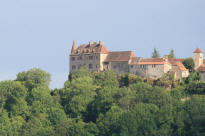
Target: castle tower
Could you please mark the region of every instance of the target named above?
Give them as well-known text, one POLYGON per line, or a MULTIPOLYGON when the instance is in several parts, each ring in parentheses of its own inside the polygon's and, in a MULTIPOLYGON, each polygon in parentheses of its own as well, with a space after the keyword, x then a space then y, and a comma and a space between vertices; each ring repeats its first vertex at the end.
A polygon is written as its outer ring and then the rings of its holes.
POLYGON ((195 70, 198 69, 202 64, 203 66, 203 53, 201 49, 199 48, 198 48, 193 52, 194 54, 194 60, 195 66, 195 70))
POLYGON ((74 53, 77 48, 76 41, 74 39, 73 43, 71 53, 74 53))

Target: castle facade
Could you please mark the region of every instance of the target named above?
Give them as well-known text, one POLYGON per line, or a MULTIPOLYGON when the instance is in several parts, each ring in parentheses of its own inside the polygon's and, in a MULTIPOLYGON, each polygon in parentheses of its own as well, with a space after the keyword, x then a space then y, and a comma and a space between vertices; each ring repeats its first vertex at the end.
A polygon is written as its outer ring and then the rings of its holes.
MULTIPOLYGON (((189 76, 189 72, 184 66, 181 62, 185 59, 169 59, 168 57, 158 58, 152 58, 144 59, 146 58, 136 57, 135 54, 131 51, 109 51, 106 47, 102 41, 98 42, 89 42, 89 44, 84 44, 77 47, 76 41, 74 41, 72 47, 72 49, 70 55, 70 73, 74 73, 75 72, 82 66, 86 67, 87 68, 91 71, 95 71, 97 72, 109 70, 115 71, 118 74, 123 74, 130 73, 146 78, 151 78, 156 79, 162 77, 165 73, 169 73, 174 75, 176 79, 180 79, 189 76)), ((204 81, 205 79, 205 61, 203 58, 203 53, 200 48, 198 48, 194 51, 194 55, 195 69, 198 70, 202 75, 204 81)))

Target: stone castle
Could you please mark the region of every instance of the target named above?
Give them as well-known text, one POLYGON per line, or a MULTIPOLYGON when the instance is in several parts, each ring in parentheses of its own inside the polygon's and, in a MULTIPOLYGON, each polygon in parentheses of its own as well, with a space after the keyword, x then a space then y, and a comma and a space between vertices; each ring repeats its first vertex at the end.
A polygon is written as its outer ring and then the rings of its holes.
MULTIPOLYGON (((174 75, 175 79, 180 79, 189 76, 189 72, 182 63, 183 59, 170 59, 166 56, 162 58, 152 58, 144 59, 146 58, 136 57, 135 54, 131 51, 109 51, 106 47, 102 41, 98 42, 89 42, 89 44, 84 44, 77 47, 76 42, 75 40, 73 43, 71 52, 70 57, 70 73, 76 72, 81 66, 85 66, 87 68, 91 71, 95 71, 97 72, 109 70, 115 71, 117 74, 121 74, 130 73, 146 78, 151 78, 156 79, 162 77, 165 73, 169 73, 174 75)), ((195 70, 198 70, 201 74, 204 81, 205 81, 205 61, 203 58, 203 54, 202 49, 198 48, 193 52, 194 54, 195 70)))

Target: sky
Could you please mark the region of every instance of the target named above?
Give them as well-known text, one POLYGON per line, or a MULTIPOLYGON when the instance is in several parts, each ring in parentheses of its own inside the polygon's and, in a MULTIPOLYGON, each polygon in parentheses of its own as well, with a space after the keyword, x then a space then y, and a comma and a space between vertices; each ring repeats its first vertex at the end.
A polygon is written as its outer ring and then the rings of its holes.
POLYGON ((61 88, 67 79, 69 71, 69 55, 72 46, 73 40, 77 40, 77 45, 87 43, 90 41, 103 41, 108 49, 112 51, 125 51, 132 50, 138 56, 147 58, 151 56, 153 48, 157 48, 161 56, 168 54, 172 48, 175 52, 175 55, 180 58, 193 57, 192 52, 199 46, 205 53, 205 0, 0 0, 0 81, 5 80, 13 80, 19 72, 25 71, 34 68, 40 68, 50 73, 52 76, 51 88, 61 88))

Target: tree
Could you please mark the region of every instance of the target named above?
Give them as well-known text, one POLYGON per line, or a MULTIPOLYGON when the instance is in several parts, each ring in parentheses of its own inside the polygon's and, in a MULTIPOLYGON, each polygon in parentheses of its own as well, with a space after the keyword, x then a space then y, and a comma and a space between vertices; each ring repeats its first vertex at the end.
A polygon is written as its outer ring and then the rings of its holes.
POLYGON ((54 130, 53 126, 52 126, 50 121, 47 119, 47 115, 44 113, 40 113, 38 117, 32 116, 31 115, 26 123, 24 123, 23 128, 24 128, 22 132, 21 133, 22 136, 50 136, 54 135, 54 130))
POLYGON ((92 74, 86 67, 82 66, 78 69, 79 70, 74 73, 71 73, 69 76, 69 80, 71 81, 81 77, 88 77, 93 78, 92 75, 92 74))
POLYGON ((97 121, 97 125, 100 131, 100 136, 112 136, 113 133, 117 133, 118 129, 117 128, 119 121, 120 118, 124 111, 117 106, 112 106, 111 108, 105 115, 101 114, 100 115, 100 116, 97 121))
POLYGON ((154 50, 152 54, 152 58, 160 58, 160 55, 156 48, 154 48, 154 50))
POLYGON ((193 59, 192 58, 188 58, 186 59, 182 62, 185 67, 190 71, 188 72, 193 72, 194 70, 195 64, 193 59))
POLYGON ((98 87, 93 84, 93 79, 89 77, 85 76, 86 77, 81 77, 74 80, 72 80, 70 87, 71 88, 66 88, 62 94, 61 95, 62 100, 62 104, 64 107, 65 112, 71 117, 73 118, 82 117, 86 112, 87 107, 89 103, 93 100, 96 95, 95 89, 98 87))
POLYGON ((108 70, 109 71, 101 72, 96 74, 95 77, 94 83, 99 86, 103 87, 107 86, 108 87, 113 87, 111 88, 119 87, 119 82, 118 82, 116 73, 112 71, 108 70))
POLYGON ((190 75, 185 79, 185 83, 188 85, 193 82, 199 82, 201 80, 201 76, 199 72, 194 72, 190 73, 190 75))
POLYGON ((25 86, 30 90, 32 90, 32 88, 36 88, 35 87, 44 85, 45 86, 49 86, 51 79, 51 78, 50 74, 38 68, 34 68, 25 72, 22 72, 18 73, 17 78, 17 79, 15 80, 24 82, 25 86))
POLYGON ((64 110, 57 108, 50 108, 47 112, 49 121, 50 121, 53 126, 56 126, 57 125, 62 121, 67 119, 66 115, 64 111, 64 110))
POLYGON ((157 128, 156 120, 156 116, 158 113, 159 109, 156 105, 152 104, 150 104, 138 103, 133 110, 126 112, 121 116, 117 124, 117 130, 119 131, 116 131, 115 135, 132 136, 153 136, 157 136, 158 126, 157 128))
POLYGON ((117 94, 117 90, 116 88, 106 87, 102 87, 104 88, 100 88, 96 90, 96 94, 97 92, 95 99, 88 104, 85 120, 87 122, 91 121, 96 122, 96 119, 100 116, 98 115, 102 114, 104 115, 109 109, 110 111, 110 109, 114 102, 114 98, 113 97, 116 92, 117 94))
POLYGON ((187 117, 185 121, 186 127, 185 127, 187 135, 194 136, 201 136, 205 134, 205 97, 201 95, 195 95, 191 97, 190 100, 186 101, 185 103, 186 117, 187 117))
POLYGON ((96 136, 98 133, 98 129, 95 124, 91 123, 86 123, 80 120, 76 119, 72 119, 68 118, 67 120, 64 120, 59 123, 56 128, 56 131, 55 136, 96 136))
POLYGON ((28 110, 27 104, 25 100, 25 98, 27 94, 27 90, 20 82, 16 81, 2 81, 4 82, 0 82, 0 105, 6 109, 9 113, 9 116, 15 116, 20 115, 25 118, 27 114, 28 110))
POLYGON ((0 135, 5 136, 7 136, 8 134, 8 136, 13 134, 12 131, 12 130, 9 117, 8 118, 8 113, 3 109, 0 108, 0 135))
POLYGON ((170 51, 170 55, 169 53, 168 58, 175 58, 174 50, 173 49, 170 51))

